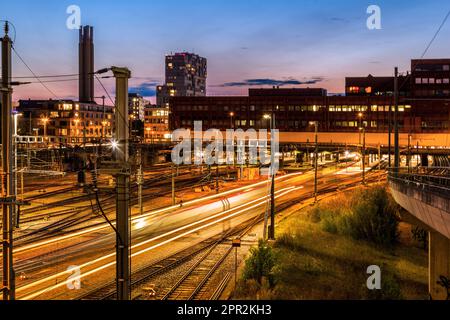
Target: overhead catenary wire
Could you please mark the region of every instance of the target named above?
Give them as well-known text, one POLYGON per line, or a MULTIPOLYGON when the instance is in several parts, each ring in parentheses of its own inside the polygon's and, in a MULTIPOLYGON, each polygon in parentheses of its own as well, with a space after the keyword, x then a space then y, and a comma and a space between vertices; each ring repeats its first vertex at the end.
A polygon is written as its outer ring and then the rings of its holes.
POLYGON ((31 73, 46 90, 52 95, 56 98, 58 98, 58 96, 46 85, 40 79, 31 68, 24 60, 17 51, 13 45, 12 48, 12 49, 19 59, 26 67, 31 73))
MULTIPOLYGON (((422 54, 420 59, 423 59, 428 52, 434 42, 437 38, 443 27, 447 21, 450 16, 450 10, 449 10, 441 23, 426 47, 422 54)), ((411 73, 406 76, 403 82, 399 88, 405 87, 404 86, 410 78, 412 73, 416 68, 418 64, 421 61, 417 60, 415 64, 412 65, 411 69, 411 73)))

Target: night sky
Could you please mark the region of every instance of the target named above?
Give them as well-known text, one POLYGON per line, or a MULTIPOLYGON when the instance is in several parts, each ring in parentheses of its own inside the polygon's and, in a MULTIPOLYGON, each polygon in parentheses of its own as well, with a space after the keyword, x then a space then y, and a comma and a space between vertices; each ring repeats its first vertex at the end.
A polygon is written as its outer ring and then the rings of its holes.
MULTIPOLYGON (((66 29, 67 7, 73 4, 81 8, 81 23, 95 26, 95 69, 113 65, 130 67, 134 78, 130 82, 131 88, 154 100, 155 85, 164 82, 164 54, 182 51, 194 52, 208 59, 208 95, 245 95, 248 87, 278 84, 288 87, 323 87, 332 93, 344 92, 344 76, 391 75, 396 64, 403 71, 409 70, 410 59, 420 57, 450 8, 448 0, 417 1, 413 0, 340 1, 332 0, 200 0, 178 1, 152 0, 104 1, 18 0, 20 1, 1 1, 0 18, 12 21, 16 28, 15 45, 17 51, 38 75, 74 74, 78 72, 78 31, 66 29), (367 30, 367 7, 372 4, 380 6, 382 11, 382 30, 367 30)), ((426 58, 439 58, 450 57, 450 21, 447 22, 427 54, 426 58)), ((15 88, 14 99, 55 98, 38 83, 15 88)), ((78 94, 78 81, 45 84, 60 98, 76 98, 78 94)), ((30 76, 29 72, 14 54, 14 76, 30 76)), ((112 95, 113 80, 103 79, 112 95)), ((98 86, 96 95, 104 94, 98 86)))

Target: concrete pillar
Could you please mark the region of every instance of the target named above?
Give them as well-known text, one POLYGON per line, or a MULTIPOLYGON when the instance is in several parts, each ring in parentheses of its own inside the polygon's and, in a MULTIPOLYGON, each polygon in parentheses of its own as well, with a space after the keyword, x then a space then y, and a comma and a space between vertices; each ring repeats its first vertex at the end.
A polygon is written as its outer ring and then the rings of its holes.
POLYGON ((450 240, 439 233, 430 230, 429 235, 429 292, 432 300, 443 300, 447 299, 447 290, 442 286, 438 284, 441 276, 443 276, 450 280, 450 240))

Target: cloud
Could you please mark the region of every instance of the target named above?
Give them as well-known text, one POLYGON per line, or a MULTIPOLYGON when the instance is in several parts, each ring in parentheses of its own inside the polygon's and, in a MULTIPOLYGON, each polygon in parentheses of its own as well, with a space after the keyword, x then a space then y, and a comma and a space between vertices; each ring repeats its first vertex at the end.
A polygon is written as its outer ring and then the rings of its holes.
POLYGON ((156 96, 156 86, 159 84, 156 82, 143 82, 143 83, 130 87, 129 90, 130 93, 138 93, 143 96, 146 97, 152 97, 156 96))
POLYGON ((338 17, 333 17, 329 19, 332 21, 338 22, 342 22, 345 23, 349 22, 349 20, 344 18, 338 17))
POLYGON ((247 79, 240 82, 228 82, 217 86, 224 87, 235 87, 258 86, 281 86, 294 85, 315 84, 321 82, 324 80, 322 77, 316 77, 316 78, 301 80, 290 78, 286 80, 280 80, 267 78, 257 79, 247 79))

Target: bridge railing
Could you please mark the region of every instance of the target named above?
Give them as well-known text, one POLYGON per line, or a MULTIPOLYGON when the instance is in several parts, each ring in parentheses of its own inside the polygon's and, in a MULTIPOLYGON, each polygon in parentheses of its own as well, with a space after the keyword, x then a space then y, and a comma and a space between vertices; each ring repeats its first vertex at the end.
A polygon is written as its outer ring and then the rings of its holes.
POLYGON ((431 206, 436 207, 450 213, 450 168, 446 167, 431 167, 405 168, 390 168, 388 176, 391 188, 401 192, 407 195, 415 198, 431 206))

